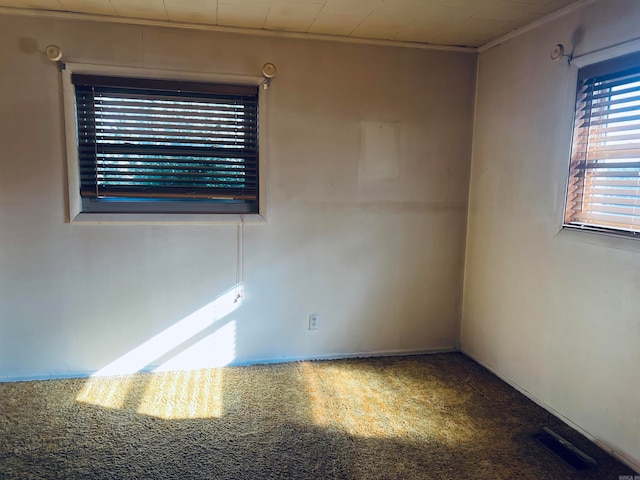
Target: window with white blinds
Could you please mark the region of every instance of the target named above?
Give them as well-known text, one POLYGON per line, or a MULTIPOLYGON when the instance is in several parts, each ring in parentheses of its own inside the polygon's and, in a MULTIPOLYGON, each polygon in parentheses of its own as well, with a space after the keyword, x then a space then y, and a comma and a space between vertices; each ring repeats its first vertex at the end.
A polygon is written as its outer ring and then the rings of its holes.
POLYGON ((254 213, 258 211, 258 90, 257 86, 210 84, 206 83, 72 74, 71 79, 75 89, 80 192, 83 212, 134 213, 254 213))
POLYGON ((565 226, 632 236, 640 236, 640 54, 635 54, 584 67, 579 70, 573 142, 566 205, 565 226))

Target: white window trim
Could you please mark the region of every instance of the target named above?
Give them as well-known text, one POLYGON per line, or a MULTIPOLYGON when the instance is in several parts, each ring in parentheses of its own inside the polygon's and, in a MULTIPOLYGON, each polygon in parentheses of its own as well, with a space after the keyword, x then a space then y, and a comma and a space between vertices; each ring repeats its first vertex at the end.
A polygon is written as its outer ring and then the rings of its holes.
POLYGON ((141 78, 236 84, 241 85, 261 85, 265 79, 261 76, 244 76, 130 67, 109 66, 78 63, 65 63, 62 73, 63 104, 65 124, 67 170, 68 174, 69 223, 103 224, 234 224, 242 222, 249 223, 265 223, 267 218, 267 165, 268 161, 267 142, 267 90, 259 88, 258 108, 259 148, 259 212, 250 214, 215 214, 143 213, 90 213, 82 212, 81 204, 76 125, 75 92, 71 79, 72 73, 100 75, 123 76, 141 78))
MULTIPOLYGON (((640 52, 640 39, 632 40, 633 41, 624 42, 608 47, 597 49, 592 52, 577 55, 571 58, 571 64, 579 68, 582 68, 589 65, 609 60, 626 55, 640 52)), ((577 71, 574 70, 574 79, 577 80, 577 71)))

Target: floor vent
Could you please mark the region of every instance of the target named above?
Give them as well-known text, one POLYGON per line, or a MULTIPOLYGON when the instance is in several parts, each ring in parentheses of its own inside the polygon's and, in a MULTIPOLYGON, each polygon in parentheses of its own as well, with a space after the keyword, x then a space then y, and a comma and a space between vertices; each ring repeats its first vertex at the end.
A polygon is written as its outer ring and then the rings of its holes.
POLYGON ((567 440, 562 437, 547 427, 543 427, 541 432, 537 433, 533 437, 552 451, 577 470, 584 470, 596 467, 598 462, 577 448, 567 440))

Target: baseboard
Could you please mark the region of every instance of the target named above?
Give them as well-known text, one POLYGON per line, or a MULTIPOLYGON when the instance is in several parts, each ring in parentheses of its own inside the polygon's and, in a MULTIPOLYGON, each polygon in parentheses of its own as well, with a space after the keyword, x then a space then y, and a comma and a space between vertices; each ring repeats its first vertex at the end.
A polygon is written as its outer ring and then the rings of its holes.
POLYGON ((573 429, 579 432, 595 444, 632 469, 636 472, 640 474, 640 464, 617 451, 610 446, 587 431, 531 393, 525 389, 516 382, 500 373, 491 366, 475 357, 475 356, 461 347, 459 351, 481 365, 495 375, 538 405, 546 410, 573 429))
MULTIPOLYGON (((232 362, 225 366, 246 366, 260 364, 271 364, 301 361, 328 360, 375 357, 421 355, 427 354, 450 353, 459 351, 459 348, 441 348, 443 349, 399 350, 388 350, 350 353, 321 354, 315 355, 273 357, 250 359, 232 362)), ((10 376, 0 377, 0 383, 64 379, 79 378, 89 378, 99 370, 83 371, 53 372, 49 374, 42 375, 22 376, 10 376)), ((154 371, 159 365, 150 365, 134 373, 148 373, 154 371)))
POLYGON ((447 348, 443 349, 411 350, 395 350, 351 353, 325 354, 318 355, 300 356, 283 357, 260 359, 253 359, 243 362, 235 362, 228 365, 230 366, 244 366, 258 364, 266 364, 283 363, 301 361, 313 361, 332 360, 356 358, 381 357, 392 356, 404 356, 433 354, 458 352, 459 348, 447 348))
POLYGON ((88 378, 96 371, 69 371, 67 372, 53 372, 48 374, 21 376, 4 376, 0 377, 0 383, 35 381, 50 380, 57 380, 79 378, 88 378))

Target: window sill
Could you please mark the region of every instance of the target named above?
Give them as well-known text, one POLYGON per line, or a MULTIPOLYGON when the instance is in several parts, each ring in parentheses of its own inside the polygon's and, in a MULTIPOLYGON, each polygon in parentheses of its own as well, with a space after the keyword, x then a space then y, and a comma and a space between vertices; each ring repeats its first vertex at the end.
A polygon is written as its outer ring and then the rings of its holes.
POLYGON ((633 239, 640 239, 640 233, 631 231, 595 226, 596 225, 578 224, 563 224, 563 230, 568 230, 584 232, 618 238, 633 239))
POLYGON ((242 215, 236 214, 178 214, 174 213, 160 214, 146 214, 134 213, 130 214, 116 213, 80 213, 71 219, 70 223, 75 224, 121 224, 154 225, 201 225, 224 224, 238 224, 242 222, 246 224, 259 224, 266 223, 266 218, 259 214, 246 214, 242 215))

